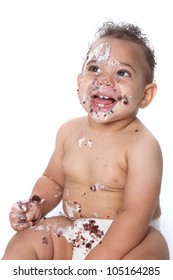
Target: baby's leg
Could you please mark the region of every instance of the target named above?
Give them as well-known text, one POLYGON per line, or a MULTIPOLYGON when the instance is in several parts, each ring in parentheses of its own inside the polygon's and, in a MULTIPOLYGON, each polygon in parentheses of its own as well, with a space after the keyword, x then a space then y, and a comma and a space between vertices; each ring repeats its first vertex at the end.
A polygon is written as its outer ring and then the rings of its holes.
POLYGON ((161 233, 156 229, 152 227, 150 227, 148 232, 146 236, 142 242, 137 246, 125 255, 123 259, 126 260, 168 260, 169 258, 169 250, 165 239, 161 233))
POLYGON ((15 234, 12 238, 7 246, 5 253, 2 259, 7 260, 20 260, 50 260, 54 259, 65 260, 72 258, 72 244, 68 242, 62 234, 63 228, 69 227, 73 227, 73 223, 69 218, 63 217, 54 217, 43 220, 34 227, 21 231, 15 234))

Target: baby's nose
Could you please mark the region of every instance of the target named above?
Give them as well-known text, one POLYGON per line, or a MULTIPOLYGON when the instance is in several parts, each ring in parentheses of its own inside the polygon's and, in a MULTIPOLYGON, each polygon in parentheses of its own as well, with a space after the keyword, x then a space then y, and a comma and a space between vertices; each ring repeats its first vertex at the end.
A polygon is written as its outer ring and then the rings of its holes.
POLYGON ((99 82, 100 85, 104 85, 108 86, 113 87, 114 85, 113 81, 108 77, 104 77, 100 79, 99 82))

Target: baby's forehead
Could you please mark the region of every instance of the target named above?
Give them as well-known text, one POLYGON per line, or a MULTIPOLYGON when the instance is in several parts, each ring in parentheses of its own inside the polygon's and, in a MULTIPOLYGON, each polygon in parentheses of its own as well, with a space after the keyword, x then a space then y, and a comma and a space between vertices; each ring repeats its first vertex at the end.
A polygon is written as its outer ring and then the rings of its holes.
POLYGON ((114 38, 102 38, 96 40, 91 47, 87 55, 85 62, 85 66, 91 63, 105 64, 110 64, 113 66, 118 66, 124 61, 120 61, 121 59, 119 60, 120 57, 116 54, 119 54, 114 50, 117 48, 114 43, 116 41, 118 44, 122 42, 120 39, 114 38))
POLYGON ((102 38, 100 38, 96 39, 93 43, 92 41, 92 44, 90 44, 90 49, 89 50, 90 52, 94 50, 96 48, 101 44, 110 44, 110 43, 112 40, 112 38, 106 37, 102 38))
POLYGON ((95 61, 99 63, 103 63, 109 59, 110 57, 111 47, 109 43, 107 42, 101 42, 99 43, 95 45, 95 43, 88 53, 86 60, 88 64, 91 61, 95 61))
POLYGON ((91 61, 94 61, 98 63, 102 63, 106 62, 110 59, 117 61, 119 60, 118 54, 121 49, 121 52, 123 47, 124 49, 124 42, 127 46, 128 42, 127 41, 119 39, 120 38, 105 37, 103 38, 98 38, 91 46, 87 54, 86 60, 87 64, 91 61))
POLYGON ((100 38, 95 41, 91 46, 87 54, 87 59, 90 59, 92 56, 97 58, 104 55, 107 59, 111 57, 112 58, 116 59, 123 54, 123 56, 125 59, 127 55, 127 58, 131 53, 137 55, 142 53, 144 56, 143 50, 139 44, 130 40, 120 38, 108 37, 103 37, 105 38, 100 38))
POLYGON ((125 63, 136 64, 140 67, 144 64, 146 64, 146 60, 144 52, 140 45, 132 41, 119 38, 106 37, 104 38, 100 38, 95 41, 92 45, 88 53, 85 61, 85 65, 90 63, 91 62, 102 63, 102 64, 106 62, 111 64, 112 65, 116 66, 122 63, 125 63))

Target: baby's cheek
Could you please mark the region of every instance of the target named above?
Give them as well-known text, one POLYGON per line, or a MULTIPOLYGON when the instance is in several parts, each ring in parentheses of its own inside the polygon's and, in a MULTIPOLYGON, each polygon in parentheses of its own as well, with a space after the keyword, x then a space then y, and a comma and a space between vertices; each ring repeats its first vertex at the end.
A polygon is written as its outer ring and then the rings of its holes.
POLYGON ((87 94, 84 94, 80 89, 79 94, 79 99, 80 103, 85 110, 87 110, 89 106, 88 101, 89 103, 89 100, 87 94))

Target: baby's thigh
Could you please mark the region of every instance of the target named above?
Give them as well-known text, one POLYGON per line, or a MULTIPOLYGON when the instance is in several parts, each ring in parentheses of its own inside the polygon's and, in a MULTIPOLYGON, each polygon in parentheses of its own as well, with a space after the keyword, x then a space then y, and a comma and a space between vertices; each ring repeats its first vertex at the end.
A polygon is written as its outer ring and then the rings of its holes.
POLYGON ((123 259, 130 260, 168 260, 169 258, 169 252, 166 240, 165 239, 161 233, 156 229, 150 226, 148 232, 142 242, 128 253, 124 257, 123 259))
POLYGON ((12 237, 7 246, 4 255, 2 259, 7 260, 33 260, 37 259, 42 260, 49 260, 56 259, 63 260, 72 258, 72 244, 68 242, 62 234, 62 232, 70 227, 73 227, 73 224, 71 220, 65 217, 53 217, 41 221, 34 226, 23 230, 18 232, 12 237))
POLYGON ((73 227, 73 222, 69 219, 65 217, 61 216, 55 217, 57 216, 49 218, 48 218, 40 222, 35 226, 31 229, 36 235, 36 244, 35 244, 38 257, 38 259, 54 259, 65 260, 72 259, 72 243, 68 242, 64 236, 63 237, 63 232, 67 230, 71 230, 73 227))

